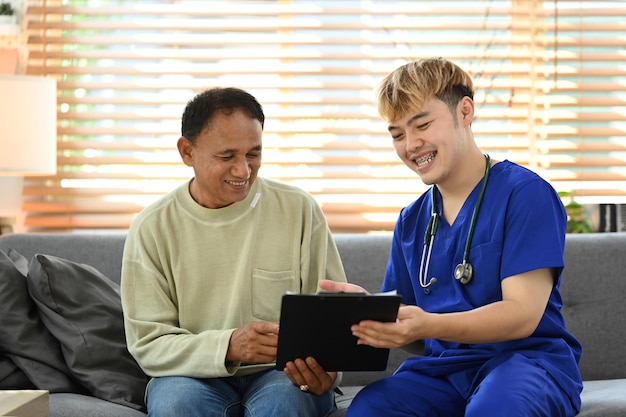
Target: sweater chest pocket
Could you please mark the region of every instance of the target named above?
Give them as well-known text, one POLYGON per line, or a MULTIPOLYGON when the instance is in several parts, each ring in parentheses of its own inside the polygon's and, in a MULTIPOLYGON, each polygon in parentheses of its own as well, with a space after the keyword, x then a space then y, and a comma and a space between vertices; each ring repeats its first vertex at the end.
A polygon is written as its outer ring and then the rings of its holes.
POLYGON ((263 320, 275 322, 279 321, 282 296, 287 292, 299 292, 299 287, 296 281, 296 275, 293 270, 281 271, 271 271, 254 268, 252 278, 252 313, 254 317, 263 320))

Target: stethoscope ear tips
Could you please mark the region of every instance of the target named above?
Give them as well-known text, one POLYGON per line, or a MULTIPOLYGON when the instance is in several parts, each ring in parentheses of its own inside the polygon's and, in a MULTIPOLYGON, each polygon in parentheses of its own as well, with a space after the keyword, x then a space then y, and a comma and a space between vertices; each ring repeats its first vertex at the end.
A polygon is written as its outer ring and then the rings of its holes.
POLYGON ((454 274, 455 278, 462 284, 468 284, 471 280, 473 276, 473 268, 471 264, 463 262, 465 263, 459 264, 455 267, 454 274))

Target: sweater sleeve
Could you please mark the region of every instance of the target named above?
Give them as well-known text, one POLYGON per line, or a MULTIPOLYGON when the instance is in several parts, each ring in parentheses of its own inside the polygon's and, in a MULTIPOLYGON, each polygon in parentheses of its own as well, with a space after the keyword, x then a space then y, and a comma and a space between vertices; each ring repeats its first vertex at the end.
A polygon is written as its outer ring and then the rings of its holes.
POLYGON ((124 312, 125 327, 128 349, 145 372, 152 377, 182 375, 199 378, 228 376, 234 374, 238 367, 226 366, 225 359, 230 338, 234 329, 210 330, 195 334, 179 326, 179 308, 176 303, 175 288, 169 281, 160 267, 159 250, 154 244, 157 240, 150 237, 140 238, 137 229, 131 228, 125 244, 122 271, 121 287, 122 305, 124 312))

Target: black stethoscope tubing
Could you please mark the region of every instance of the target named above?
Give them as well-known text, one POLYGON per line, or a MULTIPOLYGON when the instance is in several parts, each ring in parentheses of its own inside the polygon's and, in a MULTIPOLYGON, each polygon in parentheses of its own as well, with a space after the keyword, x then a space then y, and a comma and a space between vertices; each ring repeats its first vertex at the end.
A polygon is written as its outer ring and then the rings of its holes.
MULTIPOLYGON (((477 201, 472 214, 469 231, 467 236, 463 254, 462 262, 457 265, 454 270, 454 275, 457 280, 464 285, 469 283, 473 277, 473 267, 469 260, 471 244, 476 225, 477 219, 484 195, 490 171, 491 163, 489 154, 484 154, 486 161, 485 171, 477 201)), ((437 200, 437 188, 434 184, 431 189, 432 211, 426 230, 424 238, 424 243, 420 265, 419 279, 420 285, 426 294, 431 293, 428 287, 437 281, 436 277, 431 277, 430 280, 426 281, 428 273, 433 244, 439 220, 437 200)))

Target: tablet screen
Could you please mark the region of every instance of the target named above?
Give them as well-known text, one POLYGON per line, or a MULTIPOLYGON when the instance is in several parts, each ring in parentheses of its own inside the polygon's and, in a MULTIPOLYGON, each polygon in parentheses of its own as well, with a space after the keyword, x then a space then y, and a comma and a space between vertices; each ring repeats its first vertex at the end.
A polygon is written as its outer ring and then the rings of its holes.
POLYGON ((373 320, 387 322, 395 321, 401 300, 400 295, 371 295, 360 293, 320 293, 316 294, 285 294, 282 299, 276 369, 283 370, 287 362, 299 358, 314 357, 326 371, 374 371, 386 369, 390 349, 376 348, 365 345, 357 345, 357 338, 351 334, 350 326, 364 320, 373 320))

